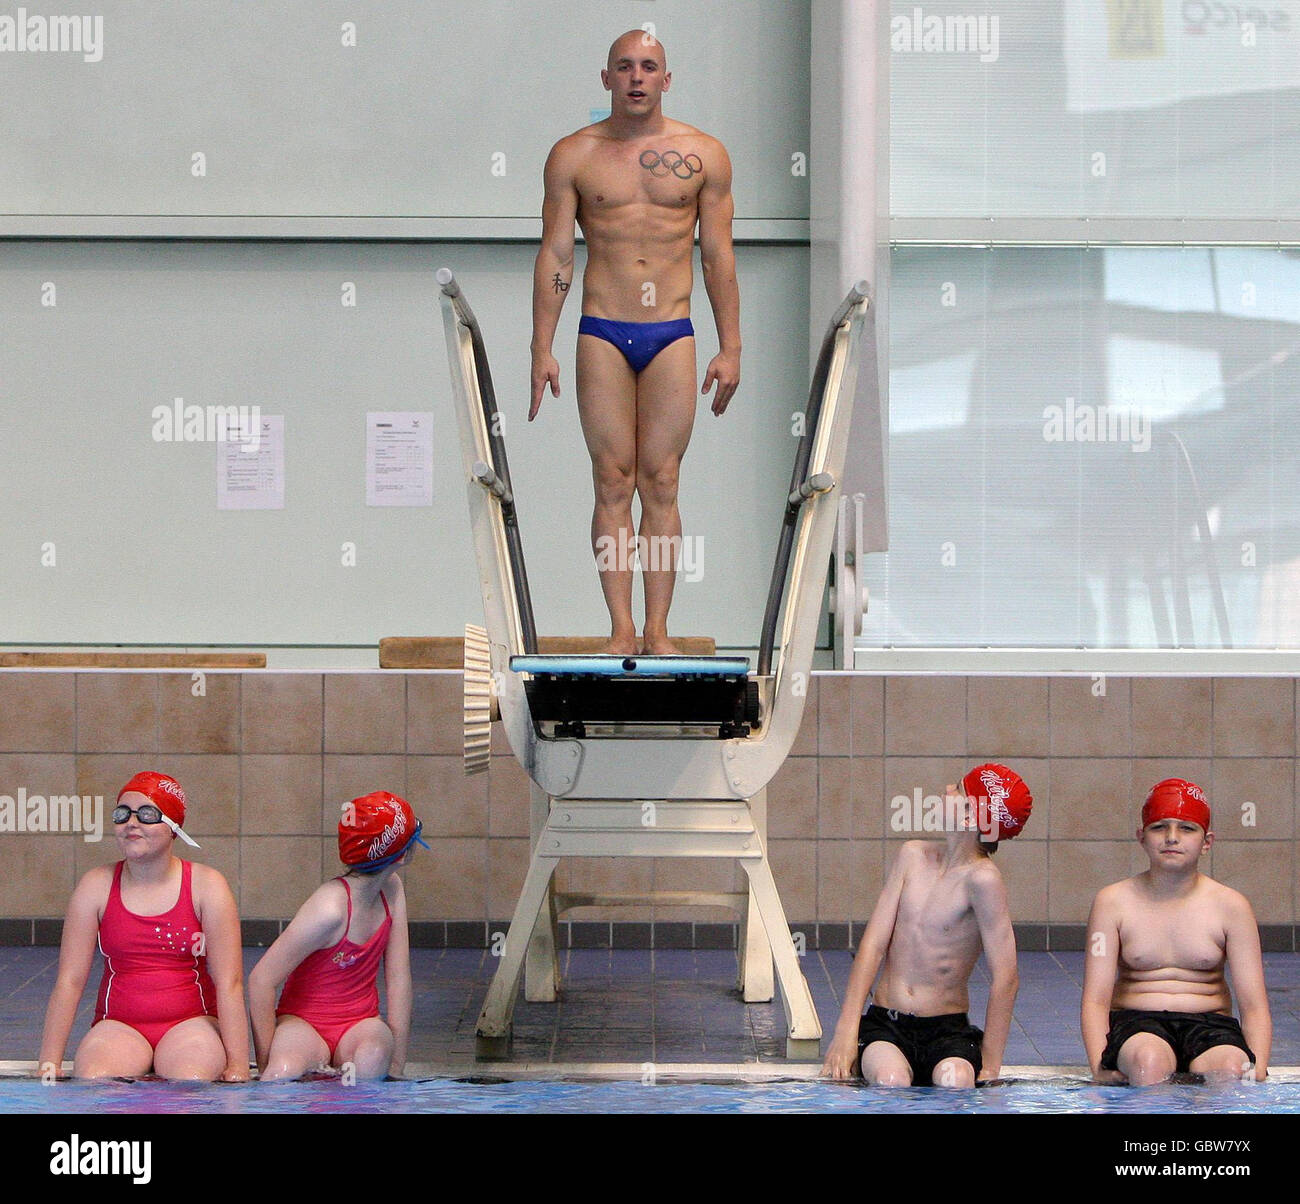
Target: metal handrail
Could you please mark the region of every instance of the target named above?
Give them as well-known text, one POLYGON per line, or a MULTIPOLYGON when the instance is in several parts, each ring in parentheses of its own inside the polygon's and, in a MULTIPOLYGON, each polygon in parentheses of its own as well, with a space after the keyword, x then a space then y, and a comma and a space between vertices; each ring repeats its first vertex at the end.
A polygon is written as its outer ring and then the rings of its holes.
POLYGON ((797 447, 769 589, 759 644, 757 675, 764 676, 770 674, 777 627, 789 573, 789 568, 800 511, 811 491, 805 492, 808 468, 815 442, 838 332, 856 306, 869 297, 869 286, 864 280, 852 287, 830 321, 823 339, 811 382, 803 434, 797 447))
POLYGON ((458 321, 469 333, 488 446, 492 462, 488 467, 500 488, 491 489, 500 505, 520 621, 524 653, 537 653, 536 625, 526 571, 517 511, 493 383, 484 342, 478 322, 450 268, 440 268, 435 277, 444 296, 450 300, 458 321))

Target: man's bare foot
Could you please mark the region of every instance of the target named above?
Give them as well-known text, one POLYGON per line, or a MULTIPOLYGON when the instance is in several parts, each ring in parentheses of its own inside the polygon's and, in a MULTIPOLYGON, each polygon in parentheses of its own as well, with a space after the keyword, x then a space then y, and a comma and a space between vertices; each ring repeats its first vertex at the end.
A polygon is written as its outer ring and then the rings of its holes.
POLYGON ((599 654, 625 657, 638 655, 639 650, 635 634, 627 636, 612 635, 599 654))
POLYGON ((665 634, 659 635, 651 635, 647 633, 643 639, 641 651, 642 655, 659 656, 675 656, 682 655, 680 651, 665 634))

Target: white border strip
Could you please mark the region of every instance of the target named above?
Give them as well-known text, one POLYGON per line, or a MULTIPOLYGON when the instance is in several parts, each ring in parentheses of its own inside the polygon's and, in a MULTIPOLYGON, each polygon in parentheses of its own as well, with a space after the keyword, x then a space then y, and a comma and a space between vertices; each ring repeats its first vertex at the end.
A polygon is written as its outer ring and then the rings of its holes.
POLYGON ((882 648, 857 645, 853 653, 855 671, 889 675, 927 674, 951 676, 972 675, 1029 675, 1036 676, 1083 675, 1208 677, 1217 676, 1300 676, 1300 650, 1212 649, 1156 649, 914 648, 882 648))

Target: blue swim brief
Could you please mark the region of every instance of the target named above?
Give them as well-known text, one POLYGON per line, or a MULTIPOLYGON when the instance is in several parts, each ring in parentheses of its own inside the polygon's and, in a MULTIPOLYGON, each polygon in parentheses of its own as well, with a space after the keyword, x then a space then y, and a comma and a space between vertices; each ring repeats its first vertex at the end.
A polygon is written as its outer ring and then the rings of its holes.
POLYGON ((663 348, 683 337, 693 337, 694 331, 690 318, 662 322, 633 323, 608 320, 582 314, 579 326, 579 334, 587 334, 606 340, 622 352, 633 371, 639 374, 663 348))

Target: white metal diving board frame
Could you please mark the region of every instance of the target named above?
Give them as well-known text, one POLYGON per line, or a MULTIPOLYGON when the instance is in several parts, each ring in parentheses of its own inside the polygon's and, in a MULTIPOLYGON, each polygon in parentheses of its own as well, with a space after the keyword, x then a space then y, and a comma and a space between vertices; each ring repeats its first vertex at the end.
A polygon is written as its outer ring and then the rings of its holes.
POLYGON ((773 959, 787 1021, 787 1058, 818 1059, 821 1029, 765 852, 767 787, 789 752, 801 723, 818 628, 823 614, 858 367, 858 344, 871 307, 865 283, 851 289, 829 325, 810 391, 807 431, 798 449, 764 623, 757 674, 760 718, 747 736, 728 739, 687 727, 628 734, 619 726, 580 737, 547 735, 531 713, 522 673, 510 671, 511 657, 536 654, 536 636, 513 493, 492 383, 479 326, 450 270, 437 272, 461 443, 471 526, 482 590, 485 629, 466 628, 466 770, 487 768, 491 720, 500 717, 511 749, 532 780, 531 860, 499 964, 479 1017, 476 1048, 479 1058, 509 1057, 513 1009, 522 973, 529 1001, 554 1000, 558 986, 556 912, 582 906, 670 901, 730 905, 741 914, 740 985, 747 1003, 771 1000, 773 959), (749 892, 617 897, 555 896, 551 882, 560 857, 734 858, 746 870, 749 892))

